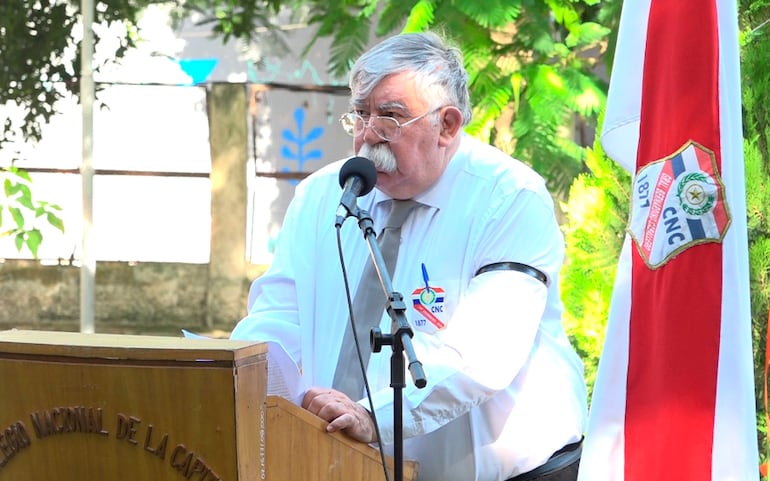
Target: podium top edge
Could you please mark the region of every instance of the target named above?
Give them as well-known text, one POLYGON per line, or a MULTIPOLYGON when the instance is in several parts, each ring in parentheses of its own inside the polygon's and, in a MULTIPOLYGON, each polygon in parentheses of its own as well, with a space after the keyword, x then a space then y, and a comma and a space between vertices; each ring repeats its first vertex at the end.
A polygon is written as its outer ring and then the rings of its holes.
POLYGON ((153 359, 159 360, 190 361, 208 360, 217 361, 234 361, 256 356, 264 356, 267 351, 267 343, 255 341, 241 341, 225 339, 196 339, 166 336, 89 333, 56 331, 14 330, 0 331, 0 358, 5 354, 18 354, 75 357, 100 357, 112 359, 138 360, 153 359))

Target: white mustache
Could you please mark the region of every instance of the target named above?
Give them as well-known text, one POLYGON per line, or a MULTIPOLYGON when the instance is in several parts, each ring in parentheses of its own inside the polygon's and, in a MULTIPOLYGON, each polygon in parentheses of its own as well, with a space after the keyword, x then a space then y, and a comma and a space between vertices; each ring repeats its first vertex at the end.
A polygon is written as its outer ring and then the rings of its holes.
POLYGON ((382 143, 372 146, 366 143, 363 143, 357 155, 367 158, 373 162, 377 170, 388 173, 396 172, 397 167, 397 160, 392 152, 386 144, 382 143))

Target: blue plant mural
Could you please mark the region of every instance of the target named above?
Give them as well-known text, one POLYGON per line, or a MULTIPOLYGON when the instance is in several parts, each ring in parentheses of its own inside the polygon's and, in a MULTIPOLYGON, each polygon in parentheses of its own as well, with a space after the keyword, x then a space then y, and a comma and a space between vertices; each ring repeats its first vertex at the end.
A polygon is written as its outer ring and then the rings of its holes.
MULTIPOLYGON (((319 160, 323 157, 321 149, 306 149, 308 144, 318 139, 322 136, 324 131, 323 127, 315 127, 311 129, 305 134, 304 130, 305 118, 305 110, 300 107, 294 110, 294 118, 297 128, 295 133, 286 128, 282 132, 282 137, 285 142, 294 145, 294 149, 289 145, 284 144, 281 149, 281 156, 285 159, 297 162, 295 171, 302 172, 306 161, 319 160)), ((296 180, 288 180, 291 184, 295 185, 300 181, 296 180)), ((290 172, 289 168, 282 168, 281 172, 290 172)))

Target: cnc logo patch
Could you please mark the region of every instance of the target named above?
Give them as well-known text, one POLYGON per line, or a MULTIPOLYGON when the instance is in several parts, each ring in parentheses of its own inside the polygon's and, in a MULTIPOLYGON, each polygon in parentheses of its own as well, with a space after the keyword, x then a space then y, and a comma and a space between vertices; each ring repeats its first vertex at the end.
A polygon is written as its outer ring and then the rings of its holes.
POLYGON ((414 320, 415 327, 422 330, 439 330, 447 326, 441 318, 444 317, 445 308, 445 293, 443 288, 439 287, 424 287, 413 290, 411 294, 413 307, 418 314, 418 318, 414 320))
POLYGON ((725 188, 717 168, 713 152, 690 140, 682 149, 668 157, 651 163, 639 170, 633 184, 632 212, 628 228, 642 258, 651 269, 657 269, 679 253, 692 246, 708 242, 721 242, 730 224, 731 220, 725 198, 725 188))

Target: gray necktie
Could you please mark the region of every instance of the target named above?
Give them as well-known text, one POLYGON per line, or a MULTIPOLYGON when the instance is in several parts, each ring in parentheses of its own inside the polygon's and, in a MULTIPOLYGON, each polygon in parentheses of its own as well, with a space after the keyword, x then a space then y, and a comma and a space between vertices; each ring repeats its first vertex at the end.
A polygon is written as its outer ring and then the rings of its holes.
MULTIPOLYGON (((371 329, 379 325, 387 302, 380 280, 370 256, 364 269, 353 303, 353 317, 364 366, 367 366, 371 351, 369 339, 371 329)), ((361 374, 356 347, 350 322, 348 322, 340 353, 333 383, 334 388, 345 393, 353 400, 359 400, 363 393, 364 380, 361 374)), ((400 241, 401 226, 419 202, 412 200, 396 200, 392 201, 392 208, 378 241, 378 245, 389 274, 392 275, 396 262, 400 241)))

